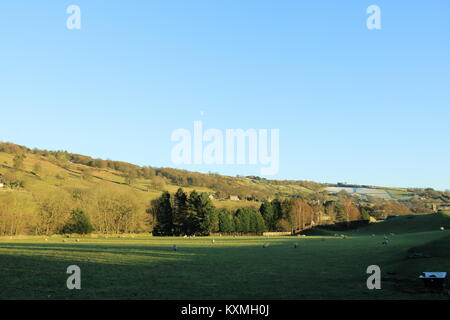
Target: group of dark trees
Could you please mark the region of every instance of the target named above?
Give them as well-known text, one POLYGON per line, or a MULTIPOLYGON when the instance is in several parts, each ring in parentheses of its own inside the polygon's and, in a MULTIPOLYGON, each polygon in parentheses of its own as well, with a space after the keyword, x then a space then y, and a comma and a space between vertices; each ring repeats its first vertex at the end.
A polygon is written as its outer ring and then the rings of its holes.
POLYGON ((152 202, 150 211, 153 215, 156 223, 152 233, 157 236, 208 235, 212 233, 236 234, 258 234, 268 231, 278 232, 282 231, 294 233, 311 227, 332 222, 347 222, 364 219, 368 221, 369 215, 366 209, 360 209, 348 198, 337 201, 330 201, 323 204, 319 201, 312 202, 301 199, 291 199, 267 201, 263 202, 259 209, 252 207, 240 208, 233 212, 223 208, 215 208, 207 193, 192 192, 188 195, 181 188, 173 195, 165 191, 162 196, 152 202), (332 216, 332 220, 325 218, 332 216))
POLYGON ((180 188, 172 197, 169 192, 164 192, 161 197, 152 202, 151 212, 157 220, 152 233, 157 236, 203 235, 208 235, 214 228, 215 208, 209 198, 209 195, 205 193, 199 193, 195 191, 191 192, 189 196, 180 188))
POLYGON ((172 196, 169 192, 164 192, 161 197, 152 202, 151 212, 154 216, 156 220, 156 224, 153 230, 153 235, 158 236, 207 235, 213 233, 252 233, 257 234, 267 230, 266 222, 261 213, 254 207, 241 208, 233 213, 226 209, 221 208, 219 209, 214 206, 207 193, 200 193, 193 191, 188 195, 181 188, 172 196))
POLYGON ((87 214, 81 209, 77 208, 77 209, 72 210, 70 219, 64 226, 62 229, 62 233, 67 234, 88 234, 93 232, 94 228, 87 214))

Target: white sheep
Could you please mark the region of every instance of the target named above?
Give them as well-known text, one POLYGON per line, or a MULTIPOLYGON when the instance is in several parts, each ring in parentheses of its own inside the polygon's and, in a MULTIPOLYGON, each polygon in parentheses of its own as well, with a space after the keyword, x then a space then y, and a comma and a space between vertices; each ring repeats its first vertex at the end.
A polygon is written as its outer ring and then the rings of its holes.
POLYGON ((263 248, 268 248, 269 247, 269 243, 264 243, 263 248))

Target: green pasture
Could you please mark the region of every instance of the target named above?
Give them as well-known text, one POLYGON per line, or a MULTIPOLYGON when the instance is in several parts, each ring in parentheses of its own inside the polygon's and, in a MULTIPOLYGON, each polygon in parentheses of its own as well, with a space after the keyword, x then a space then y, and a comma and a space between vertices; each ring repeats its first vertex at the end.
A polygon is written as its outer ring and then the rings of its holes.
POLYGON ((449 299, 446 295, 427 292, 417 278, 422 271, 450 271, 450 231, 441 231, 438 227, 443 224, 450 225, 450 218, 446 213, 411 218, 401 217, 349 232, 344 232, 346 238, 324 231, 322 235, 303 237, 274 237, 156 238, 149 236, 122 236, 74 237, 4 238, 0 240, 0 299, 225 299, 449 299), (369 265, 380 265, 382 272, 382 290, 371 291, 366 288, 366 270, 369 265), (66 270, 69 265, 78 265, 81 269, 82 289, 70 291, 66 286, 66 270), (417 259, 407 259, 411 252, 425 253, 429 258, 417 259), (385 235, 389 237, 389 245, 382 245, 385 235), (269 248, 263 248, 263 243, 269 243, 269 248), (175 243, 177 251, 172 250, 175 243))

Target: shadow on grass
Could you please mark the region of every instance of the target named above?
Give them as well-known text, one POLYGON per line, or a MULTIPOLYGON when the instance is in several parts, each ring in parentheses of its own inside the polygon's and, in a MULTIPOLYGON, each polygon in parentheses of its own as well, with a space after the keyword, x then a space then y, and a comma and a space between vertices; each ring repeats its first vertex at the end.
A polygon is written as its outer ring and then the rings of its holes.
POLYGON ((297 266, 294 250, 287 244, 273 244, 273 248, 224 246, 185 247, 176 252, 165 246, 141 246, 81 244, 27 243, 0 243, 0 273, 2 274, 0 299, 167 299, 279 299, 296 297, 298 287, 295 281, 297 266), (77 264, 82 269, 82 291, 69 291, 65 286, 67 266, 77 264), (89 255, 96 256, 105 253, 109 255, 103 263, 89 261, 89 255), (122 264, 121 259, 128 261, 122 264))
POLYGON ((187 240, 183 239, 153 239, 149 242, 120 240, 112 243, 84 243, 20 243, 8 242, 0 243, 0 299, 133 299, 170 300, 189 299, 193 300, 212 299, 247 299, 251 300, 278 299, 393 299, 415 298, 411 294, 395 290, 393 282, 382 292, 369 292, 366 287, 366 267, 374 263, 382 266, 395 262, 411 246, 381 248, 376 251, 367 250, 370 237, 351 240, 331 239, 324 242, 319 239, 298 239, 294 238, 280 239, 222 239, 213 244, 206 239, 187 240), (82 291, 71 291, 66 288, 66 268, 74 263, 82 269, 82 291), (177 252, 172 249, 173 242, 179 245, 177 252), (268 248, 261 247, 264 242, 271 243, 268 248), (299 243, 299 248, 292 247, 295 242, 299 243))

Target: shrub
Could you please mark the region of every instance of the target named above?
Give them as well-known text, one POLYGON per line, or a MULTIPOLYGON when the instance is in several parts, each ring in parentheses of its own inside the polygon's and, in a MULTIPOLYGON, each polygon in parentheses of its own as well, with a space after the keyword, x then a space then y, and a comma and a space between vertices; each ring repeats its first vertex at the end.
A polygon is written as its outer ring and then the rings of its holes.
POLYGON ((65 225, 63 229, 63 233, 70 234, 87 234, 91 233, 94 229, 88 217, 84 211, 80 209, 74 209, 71 214, 71 218, 67 224, 65 225))

